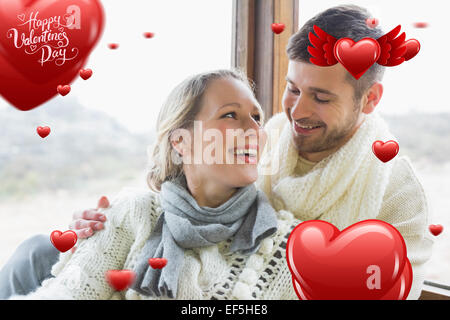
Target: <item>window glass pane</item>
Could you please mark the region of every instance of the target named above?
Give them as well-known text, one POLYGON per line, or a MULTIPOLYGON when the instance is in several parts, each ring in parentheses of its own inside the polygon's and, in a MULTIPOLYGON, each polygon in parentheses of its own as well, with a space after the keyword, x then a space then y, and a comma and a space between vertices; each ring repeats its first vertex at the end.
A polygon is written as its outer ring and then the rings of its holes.
POLYGON ((76 80, 69 95, 62 97, 58 96, 39 108, 26 112, 16 110, 0 97, 0 126, 2 130, 0 147, 0 268, 20 242, 37 233, 49 234, 54 230, 67 231, 73 210, 95 207, 99 198, 104 194, 111 199, 122 187, 131 186, 147 188, 145 179, 147 159, 146 149, 153 141, 156 118, 163 101, 177 84, 190 75, 204 71, 231 67, 232 1, 214 0, 135 0, 131 1, 109 0, 103 2, 106 19, 105 30, 86 67, 92 69, 94 74, 88 81, 76 80), (52 130, 49 136, 43 140, 36 133, 37 126, 49 126, 52 130), (108 43, 119 43, 119 48, 113 51, 108 48, 108 43), (148 39, 143 36, 143 32, 154 32, 154 38, 148 39))
POLYGON ((377 107, 388 122, 393 133, 397 136, 400 147, 400 154, 409 156, 428 197, 432 224, 440 224, 444 226, 444 232, 436 238, 431 260, 427 264, 427 280, 450 285, 450 213, 450 103, 444 96, 448 90, 448 75, 450 71, 450 65, 440 58, 444 52, 450 52, 450 43, 441 39, 447 39, 448 22, 445 16, 446 12, 442 2, 437 0, 423 1, 418 0, 404 1, 379 0, 375 1, 362 0, 354 1, 349 0, 341 1, 332 0, 310 1, 299 0, 299 27, 318 13, 334 6, 346 4, 354 4, 367 8, 379 22, 385 34, 401 23, 406 39, 415 38, 421 42, 421 50, 417 56, 399 66, 387 69, 383 80, 384 88, 383 98, 377 107), (414 22, 428 22, 428 28, 414 28, 414 22))

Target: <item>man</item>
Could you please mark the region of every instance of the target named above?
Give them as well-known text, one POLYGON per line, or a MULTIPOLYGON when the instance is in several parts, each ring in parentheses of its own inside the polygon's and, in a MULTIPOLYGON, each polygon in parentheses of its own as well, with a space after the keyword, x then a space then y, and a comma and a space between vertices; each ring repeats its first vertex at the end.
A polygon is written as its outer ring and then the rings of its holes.
POLYGON ((385 123, 374 111, 382 96, 383 88, 381 82, 384 67, 376 63, 357 81, 340 63, 326 67, 318 66, 308 62, 311 56, 307 49, 310 44, 308 36, 315 25, 337 39, 348 37, 356 42, 367 37, 377 39, 385 34, 380 29, 367 27, 366 20, 372 16, 365 10, 356 6, 339 6, 327 10, 310 19, 299 31, 290 38, 287 49, 289 61, 286 87, 282 102, 284 113, 274 115, 266 125, 267 133, 281 131, 279 138, 267 146, 260 164, 266 171, 272 164, 281 166, 271 175, 261 175, 257 185, 267 194, 275 209, 289 211, 300 220, 320 219, 332 223, 341 230, 361 220, 372 219, 384 220, 397 228, 406 242, 407 254, 413 269, 413 283, 408 299, 419 299, 424 278, 424 265, 431 255, 432 240, 427 228, 429 221, 427 204, 423 189, 416 177, 408 158, 398 157, 384 164, 372 153, 372 142, 394 140, 385 123))
MULTIPOLYGON (((282 101, 284 112, 276 115, 266 125, 267 132, 282 132, 279 136, 268 140, 260 165, 261 171, 274 173, 260 175, 257 184, 267 195, 275 209, 288 211, 301 220, 321 219, 332 223, 341 230, 359 221, 367 219, 378 219, 386 221, 398 229, 406 242, 408 257, 412 265, 414 278, 408 299, 417 299, 420 295, 424 274, 424 263, 430 258, 432 241, 427 231, 429 222, 427 205, 423 190, 414 173, 408 159, 397 157, 387 163, 382 162, 374 156, 371 148, 374 141, 394 139, 383 121, 374 111, 382 96, 383 87, 380 82, 384 73, 383 67, 375 63, 360 79, 355 80, 340 63, 325 68, 309 63, 310 55, 307 50, 309 43, 308 35, 316 25, 337 39, 347 37, 357 41, 365 37, 378 38, 384 34, 380 29, 367 27, 366 20, 372 16, 362 8, 355 6, 340 6, 326 10, 310 20, 290 39, 287 49, 289 60, 286 89, 282 101), (274 170, 265 171, 272 166, 274 170)), ((104 217, 93 209, 75 214, 73 226, 82 239, 103 227, 104 217)), ((48 246, 35 246, 39 239, 35 238, 16 252, 15 256, 23 260, 22 266, 27 269, 21 272, 29 274, 32 269, 27 255, 39 256, 39 250, 49 250, 48 246)), ((53 248, 53 258, 47 261, 47 266, 41 266, 39 270, 47 270, 28 282, 40 282, 50 275, 50 269, 58 254, 53 248)), ((0 274, 0 282, 11 281, 14 271, 10 263, 0 274)), ((13 284, 8 288, 0 290, 0 299, 11 295, 14 288, 13 284)), ((19 294, 27 293, 27 284, 23 284, 19 294)), ((42 241, 48 244, 47 237, 42 241)))

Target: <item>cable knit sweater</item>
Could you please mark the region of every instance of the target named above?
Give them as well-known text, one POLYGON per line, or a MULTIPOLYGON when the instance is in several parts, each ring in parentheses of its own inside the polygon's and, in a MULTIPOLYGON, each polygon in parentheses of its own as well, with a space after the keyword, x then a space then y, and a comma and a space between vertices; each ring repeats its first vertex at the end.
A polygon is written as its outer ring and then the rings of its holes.
MULTIPOLYGON (((265 192, 273 207, 277 210, 283 209, 292 213, 294 217, 302 221, 317 219, 328 221, 341 230, 359 221, 371 218, 385 221, 391 224, 403 235, 407 248, 407 255, 411 263, 413 271, 413 280, 412 287, 407 299, 419 299, 425 275, 425 263, 431 257, 433 240, 428 230, 430 220, 425 193, 407 157, 396 157, 390 161, 391 168, 377 160, 371 152, 363 158, 359 152, 352 150, 347 150, 351 155, 362 159, 348 158, 348 154, 334 161, 325 160, 325 163, 314 163, 299 157, 296 153, 291 157, 285 151, 279 171, 283 170, 287 162, 292 160, 292 173, 280 184, 276 185, 273 180, 275 175, 260 175, 256 185, 265 192), (333 195, 339 187, 339 183, 347 179, 348 173, 342 168, 346 165, 342 161, 351 161, 349 167, 357 166, 359 161, 363 162, 362 174, 368 175, 362 179, 358 170, 355 179, 350 181, 341 194, 333 195), (373 198, 373 205, 380 203, 379 208, 369 217, 362 207, 363 202, 348 201, 349 197, 358 198, 352 193, 357 193, 363 200, 373 198), (369 184, 379 184, 384 178, 387 182, 378 202, 373 195, 379 193, 379 186, 369 184), (309 181, 310 175, 316 175, 319 171, 319 177, 310 190, 304 183, 309 181), (383 173, 384 177, 376 175, 375 166, 382 166, 378 171, 383 173), (300 198, 307 196, 305 204, 300 205, 300 198), (337 175, 337 179, 328 178, 332 175, 337 175), (352 189, 352 184, 358 183, 357 187, 352 189), (351 208, 351 204, 356 204, 355 210, 351 208), (390 171, 387 176, 383 168, 390 171), (327 201, 332 198, 335 202, 327 201), (311 208, 309 212, 307 205, 311 208)), ((283 134, 279 135, 288 123, 288 119, 284 113, 279 113, 271 118, 265 128, 269 135, 268 142, 264 151, 260 164, 265 161, 265 157, 273 155, 282 142, 283 134)), ((348 141, 356 148, 360 149, 367 148, 371 151, 371 141, 355 134, 356 141, 348 141)), ((387 141, 383 136, 376 139, 387 141)))
MULTIPOLYGON (((98 231, 89 239, 78 240, 77 249, 74 253, 68 252, 60 254, 60 260, 52 267, 52 273, 55 277, 44 281, 42 287, 25 296, 15 296, 11 299, 170 299, 166 297, 159 298, 141 295, 132 289, 118 292, 111 288, 105 278, 105 273, 110 270, 134 269, 141 250, 145 244, 161 211, 158 194, 149 191, 126 188, 112 202, 108 209, 101 209, 107 217, 104 230, 98 231)), ((257 252, 249 256, 229 252, 231 239, 212 246, 185 251, 185 257, 179 280, 179 287, 176 299, 297 299, 291 280, 291 276, 286 262, 285 253, 287 239, 292 229, 299 223, 289 212, 278 211, 278 231, 273 235, 263 240, 257 252)))

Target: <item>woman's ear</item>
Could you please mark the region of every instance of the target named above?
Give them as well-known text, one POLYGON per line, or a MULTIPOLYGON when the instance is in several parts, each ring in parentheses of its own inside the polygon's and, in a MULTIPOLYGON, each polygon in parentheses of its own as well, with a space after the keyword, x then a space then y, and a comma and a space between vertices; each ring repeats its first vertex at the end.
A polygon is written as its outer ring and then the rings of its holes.
POLYGON ((367 92, 367 93, 364 100, 364 105, 362 109, 362 113, 368 114, 372 113, 379 102, 382 96, 383 92, 383 86, 381 83, 377 82, 371 86, 367 92))
POLYGON ((175 151, 181 156, 183 155, 183 145, 182 147, 183 142, 183 138, 181 135, 177 140, 173 139, 171 139, 171 144, 175 151))

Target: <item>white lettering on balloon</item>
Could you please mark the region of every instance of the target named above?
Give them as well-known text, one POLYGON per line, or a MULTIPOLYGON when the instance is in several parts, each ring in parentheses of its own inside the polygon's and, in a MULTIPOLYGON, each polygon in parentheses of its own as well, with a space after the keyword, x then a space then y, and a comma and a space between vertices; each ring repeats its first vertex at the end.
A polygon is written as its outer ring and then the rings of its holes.
POLYGON ((62 66, 68 61, 75 59, 78 55, 79 49, 75 47, 70 47, 70 39, 65 29, 81 29, 81 12, 79 7, 72 5, 67 8, 67 14, 60 16, 55 16, 43 19, 39 18, 39 11, 33 12, 27 17, 23 14, 18 15, 18 19, 23 22, 17 25, 18 28, 12 27, 7 32, 7 37, 13 41, 14 46, 18 49, 23 48, 26 54, 39 56, 38 62, 43 67, 45 63, 53 61, 58 66, 62 66))

